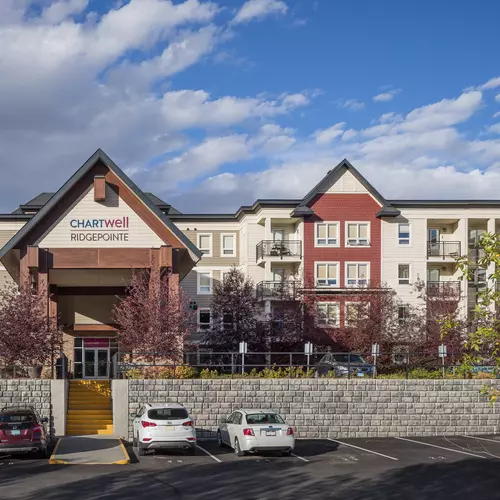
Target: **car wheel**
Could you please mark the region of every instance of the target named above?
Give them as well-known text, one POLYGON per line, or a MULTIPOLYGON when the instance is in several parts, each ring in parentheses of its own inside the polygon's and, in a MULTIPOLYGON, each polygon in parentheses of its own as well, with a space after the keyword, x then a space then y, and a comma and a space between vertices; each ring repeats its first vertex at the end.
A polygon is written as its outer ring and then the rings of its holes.
POLYGON ((223 443, 222 436, 220 430, 218 430, 217 433, 217 445, 221 448, 225 446, 224 441, 223 443))
POLYGON ((191 448, 187 449, 187 454, 191 456, 197 455, 196 454, 196 447, 189 447, 191 448))
POLYGON ((237 457, 242 457, 246 455, 246 452, 242 451, 240 447, 239 442, 237 438, 235 438, 234 450, 237 457))
POLYGON ((282 452, 282 456, 285 457, 290 457, 292 453, 292 452, 293 451, 290 450, 282 452))
POLYGON ((142 449, 139 445, 138 450, 138 455, 141 456, 141 457, 146 455, 146 451, 143 447, 142 449))
POLYGON ((49 454, 48 449, 49 448, 45 447, 36 452, 34 455, 36 458, 45 459, 49 458, 49 454))

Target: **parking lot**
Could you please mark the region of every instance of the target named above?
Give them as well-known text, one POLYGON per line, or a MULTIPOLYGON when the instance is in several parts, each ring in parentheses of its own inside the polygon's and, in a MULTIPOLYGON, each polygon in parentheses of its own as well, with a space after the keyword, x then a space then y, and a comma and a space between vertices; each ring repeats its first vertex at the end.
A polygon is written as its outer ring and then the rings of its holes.
POLYGON ((325 498, 340 499, 436 499, 465 498, 479 494, 497 495, 500 487, 500 436, 455 437, 380 438, 327 440, 298 440, 293 457, 283 457, 276 454, 252 455, 239 458, 228 448, 218 448, 214 441, 201 441, 195 456, 190 456, 182 452, 168 452, 137 458, 129 446, 132 465, 89 466, 49 465, 47 460, 32 459, 28 457, 0 456, 0 499, 58 499, 62 498, 111 499, 136 499, 148 494, 163 498, 186 499, 228 498, 253 499, 325 498))

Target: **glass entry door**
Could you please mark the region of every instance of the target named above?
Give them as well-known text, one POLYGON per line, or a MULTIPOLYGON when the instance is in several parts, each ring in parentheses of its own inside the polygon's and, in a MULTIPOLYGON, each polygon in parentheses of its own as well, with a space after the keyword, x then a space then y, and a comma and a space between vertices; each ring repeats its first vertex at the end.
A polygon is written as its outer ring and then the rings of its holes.
POLYGON ((84 365, 83 378, 90 378, 94 379, 99 378, 109 378, 109 349, 94 349, 84 348, 84 365))

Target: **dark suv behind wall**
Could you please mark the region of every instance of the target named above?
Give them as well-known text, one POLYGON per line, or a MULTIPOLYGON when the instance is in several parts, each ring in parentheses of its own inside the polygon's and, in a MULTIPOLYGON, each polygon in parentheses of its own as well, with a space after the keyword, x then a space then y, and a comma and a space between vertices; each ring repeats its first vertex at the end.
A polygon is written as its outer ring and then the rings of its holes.
POLYGON ((0 453, 16 454, 17 453, 35 453, 40 456, 44 457, 48 456, 49 439, 45 425, 49 420, 45 418, 41 418, 34 408, 27 406, 17 407, 3 408, 0 412, 0 453))

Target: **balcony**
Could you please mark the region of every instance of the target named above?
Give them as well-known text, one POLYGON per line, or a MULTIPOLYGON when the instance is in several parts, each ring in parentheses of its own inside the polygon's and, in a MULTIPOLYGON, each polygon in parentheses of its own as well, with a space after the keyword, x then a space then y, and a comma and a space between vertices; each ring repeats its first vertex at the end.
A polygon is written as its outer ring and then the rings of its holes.
POLYGON ((457 300, 460 298, 461 290, 461 281, 427 281, 427 296, 434 299, 457 300))
POLYGON ((436 257, 444 259, 455 259, 461 255, 461 246, 460 242, 451 241, 449 242, 428 242, 427 247, 427 254, 428 258, 432 258, 436 257))
POLYGON ((266 258, 281 260, 294 261, 301 260, 302 256, 302 244, 301 240, 283 240, 279 241, 267 240, 259 242, 256 248, 256 256, 257 262, 261 261, 266 258))
POLYGON ((300 283, 296 281, 264 281, 257 284, 257 300, 295 300, 297 297, 297 292, 300 286, 300 283))

